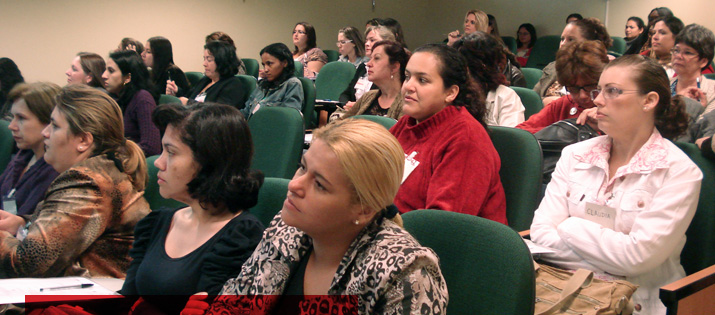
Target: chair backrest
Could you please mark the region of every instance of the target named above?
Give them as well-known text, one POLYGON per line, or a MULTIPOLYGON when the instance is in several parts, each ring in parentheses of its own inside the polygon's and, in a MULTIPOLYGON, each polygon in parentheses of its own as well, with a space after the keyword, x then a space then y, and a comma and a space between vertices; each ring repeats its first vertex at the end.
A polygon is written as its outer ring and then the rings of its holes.
POLYGON ((12 157, 12 153, 15 143, 13 138, 12 133, 8 128, 10 122, 2 119, 0 119, 0 170, 4 171, 6 167, 9 163, 12 157))
POLYGON ((328 62, 333 62, 338 60, 340 56, 339 52, 336 50, 323 50, 323 51, 327 56, 328 62))
POLYGON ((502 41, 503 41, 506 46, 512 53, 516 54, 517 46, 517 42, 514 36, 501 36, 502 41))
POLYGON ((500 177, 505 193, 508 225, 518 232, 529 229, 532 222, 534 213, 540 202, 542 183, 542 177, 543 159, 540 144, 530 132, 514 128, 494 126, 489 127, 492 142, 501 159, 500 177))
POLYGON ((355 67, 352 63, 346 62, 332 62, 325 65, 318 74, 315 81, 316 91, 316 98, 323 100, 338 100, 340 95, 347 87, 351 81, 356 71, 355 67))
POLYGON ((623 53, 625 53, 627 46, 625 39, 622 37, 614 37, 612 36, 611 38, 613 41, 612 47, 610 47, 609 52, 614 52, 620 54, 618 55, 623 55, 623 53))
POLYGON ((316 126, 317 116, 314 109, 315 107, 315 94, 316 94, 314 82, 311 80, 300 76, 299 80, 301 81, 304 95, 302 107, 302 111, 304 122, 304 126, 306 130, 314 128, 316 126))
POLYGON ((543 71, 539 69, 523 67, 521 70, 524 75, 526 82, 526 88, 531 89, 536 85, 543 74, 543 71))
POLYGON ((299 61, 294 61, 295 67, 295 76, 299 78, 303 77, 303 66, 301 62, 299 61))
POLYGON ((195 72, 189 71, 191 72, 185 72, 187 79, 193 88, 203 77, 205 75, 201 72, 195 72))
POLYGON ((490 220, 466 214, 439 210, 415 210, 402 215, 405 228, 424 246, 432 248, 440 258, 440 266, 449 291, 448 314, 534 314, 535 289, 534 269, 530 252, 520 236, 507 226, 490 220))
POLYGON ((252 161, 252 168, 261 170, 266 177, 292 178, 294 174, 302 152, 304 140, 304 123, 300 113, 293 108, 283 107, 263 107, 250 117, 248 122, 254 145, 254 153, 252 161))
POLYGON ((517 93, 521 100, 525 108, 524 116, 527 121, 530 116, 537 113, 543 109, 543 103, 541 99, 537 93, 531 89, 511 86, 511 88, 517 93))
POLYGON ((180 99, 178 97, 170 95, 165 94, 161 94, 159 100, 159 104, 177 103, 181 103, 180 99))
POLYGON ((241 60, 244 64, 246 68, 246 74, 252 76, 257 79, 258 78, 259 68, 259 63, 256 59, 250 58, 241 58, 241 60))
POLYGON ((246 102, 250 97, 250 96, 255 89, 257 85, 257 79, 254 77, 250 75, 235 75, 240 81, 242 89, 244 90, 244 98, 237 103, 242 105, 246 103, 246 102))
POLYGON ((709 159, 703 156, 699 148, 694 144, 677 142, 676 145, 686 153, 701 170, 703 174, 698 206, 694 217, 686 233, 686 243, 681 254, 681 263, 688 275, 704 269, 715 264, 715 161, 709 159))
POLYGON ((256 216, 267 228, 270 222, 283 207, 283 203, 286 198, 289 180, 288 179, 280 178, 266 177, 263 184, 260 189, 257 204, 253 207, 249 209, 249 212, 256 216))
POLYGON ((393 118, 381 116, 371 115, 357 115, 350 118, 360 119, 363 119, 375 122, 383 126, 388 130, 397 123, 397 120, 393 119, 393 118))
POLYGON ((160 156, 158 155, 147 157, 146 161, 148 169, 148 182, 145 188, 144 195, 145 199, 149 202, 151 210, 157 210, 163 207, 171 208, 172 209, 187 205, 172 199, 165 199, 160 195, 157 175, 158 169, 154 164, 155 160, 160 156))
POLYGON ((541 69, 543 69, 546 65, 555 60, 555 56, 560 44, 560 36, 556 35, 546 35, 538 38, 533 47, 529 57, 527 61, 526 67, 541 69))

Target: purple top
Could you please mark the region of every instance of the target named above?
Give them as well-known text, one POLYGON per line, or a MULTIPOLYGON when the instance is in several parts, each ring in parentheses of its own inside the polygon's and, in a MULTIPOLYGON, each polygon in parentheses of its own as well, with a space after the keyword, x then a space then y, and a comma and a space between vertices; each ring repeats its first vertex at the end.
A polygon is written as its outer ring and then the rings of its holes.
POLYGON ((46 163, 43 157, 39 158, 23 175, 22 172, 28 164, 35 153, 31 150, 20 150, 10 162, 7 166, 5 170, 0 176, 0 195, 5 196, 14 188, 16 189, 15 194, 17 213, 19 215, 28 215, 33 213, 39 201, 43 200, 46 190, 58 174, 50 165, 46 163))
POLYGON ((124 129, 125 137, 137 143, 141 148, 147 157, 161 153, 161 142, 159 129, 153 124, 151 116, 153 111, 156 107, 155 101, 151 94, 145 90, 139 90, 127 105, 124 114, 124 129))

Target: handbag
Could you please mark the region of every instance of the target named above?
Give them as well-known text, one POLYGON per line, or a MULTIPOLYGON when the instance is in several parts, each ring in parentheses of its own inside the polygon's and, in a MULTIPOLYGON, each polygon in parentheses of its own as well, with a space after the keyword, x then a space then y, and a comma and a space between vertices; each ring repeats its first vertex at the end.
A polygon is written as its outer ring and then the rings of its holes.
POLYGON ((585 269, 579 269, 573 273, 569 271, 546 265, 535 263, 536 275, 536 292, 535 315, 570 314, 595 315, 631 315, 634 309, 631 298, 638 286, 627 281, 623 280, 606 281, 593 278, 593 272, 585 269))
POLYGON ((599 133, 588 125, 580 125, 576 123, 576 118, 572 118, 556 122, 546 127, 534 134, 541 146, 543 154, 543 181, 545 185, 551 180, 551 176, 560 157, 562 151, 566 146, 595 137, 599 136, 599 133))

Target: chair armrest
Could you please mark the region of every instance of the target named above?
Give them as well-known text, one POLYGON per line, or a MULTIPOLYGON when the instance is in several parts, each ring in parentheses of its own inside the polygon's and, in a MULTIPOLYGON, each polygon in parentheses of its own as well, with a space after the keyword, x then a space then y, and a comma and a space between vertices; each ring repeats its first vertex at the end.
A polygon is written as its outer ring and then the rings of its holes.
POLYGON ((530 239, 530 230, 525 230, 520 232, 519 231, 519 235, 523 238, 528 239, 530 239))
POLYGON ((691 275, 664 286, 660 288, 660 299, 667 308, 667 315, 684 314, 702 314, 703 310, 711 309, 715 309, 715 299, 712 298, 715 296, 715 265, 709 267, 691 275))

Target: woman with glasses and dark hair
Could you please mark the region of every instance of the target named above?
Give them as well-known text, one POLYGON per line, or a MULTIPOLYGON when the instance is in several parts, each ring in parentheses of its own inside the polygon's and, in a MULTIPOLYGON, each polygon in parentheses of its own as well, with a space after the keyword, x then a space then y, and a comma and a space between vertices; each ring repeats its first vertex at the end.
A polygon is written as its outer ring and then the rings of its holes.
POLYGON ((517 60, 522 67, 525 67, 529 57, 532 49, 537 39, 536 28, 530 23, 525 23, 520 25, 517 32, 517 50, 516 54, 517 60))
POLYGON ((301 81, 295 77, 295 66, 290 51, 286 45, 281 43, 274 43, 263 48, 260 53, 263 69, 259 72, 263 80, 259 81, 257 86, 249 97, 241 111, 247 120, 256 112, 262 108, 274 106, 281 107, 291 107, 301 112, 304 94, 301 81))
POLYGON ((153 83, 156 94, 167 94, 167 84, 170 80, 176 87, 176 91, 172 91, 174 95, 182 96, 189 91, 190 85, 184 73, 179 67, 174 64, 173 57, 173 52, 171 42, 166 38, 160 36, 156 36, 148 39, 146 43, 145 48, 141 55, 143 61, 146 66, 151 69, 151 79, 153 83))
POLYGON ((555 252, 539 256, 546 262, 570 270, 582 268, 594 271, 597 278, 610 280, 623 279, 640 286, 633 296, 636 314, 665 314, 665 308, 659 298, 659 287, 686 276, 679 259, 686 239, 685 233, 695 213, 703 174, 690 158, 669 140, 684 132, 688 122, 681 96, 671 97, 668 78, 663 68, 655 61, 638 55, 629 55, 616 59, 607 65, 596 86, 589 94, 598 109, 596 118, 598 127, 607 135, 576 143, 565 148, 547 187, 545 196, 536 212, 530 229, 532 242, 549 247, 555 252))
MULTIPOLYGON (((237 47, 236 46, 232 38, 227 34, 221 31, 216 31, 206 36, 206 43, 213 41, 223 41, 229 44, 237 51, 237 47)), ((246 68, 244 62, 240 58, 240 57, 236 51, 237 57, 239 63, 238 74, 245 75, 246 73, 246 68)))
POLYGON ((683 29, 675 38, 675 45, 671 51, 672 55, 672 68, 677 75, 671 79, 671 93, 688 97, 700 102, 705 109, 704 113, 712 111, 715 107, 715 81, 706 78, 701 72, 711 64, 711 61, 715 55, 715 36, 712 31, 698 24, 690 24, 683 29))
POLYGON ((593 90, 595 89, 602 71, 605 66, 609 61, 605 48, 601 41, 577 41, 563 46, 556 54, 555 67, 559 83, 565 85, 569 94, 556 99, 537 113, 533 115, 526 121, 515 127, 534 133, 558 121, 570 118, 577 118, 582 111, 595 106, 589 94, 593 90))
POLYGON ((365 56, 365 51, 364 42, 360 33, 356 28, 349 26, 339 30, 338 36, 338 40, 336 43, 340 56, 338 61, 345 62, 351 62, 356 68, 369 60, 369 57, 365 56))
MULTIPOLYGON (((240 110, 244 105, 247 97, 239 79, 234 76, 238 73, 239 64, 234 47, 229 43, 222 41, 213 41, 205 44, 203 57, 204 77, 192 88, 187 97, 180 97, 183 104, 190 104, 196 102, 213 102, 233 106, 240 110)), ((174 87, 167 89, 167 92, 175 93, 174 87)))
POLYGON ((292 54, 294 60, 302 63, 303 67, 303 76, 314 81, 320 70, 328 61, 327 56, 316 44, 317 39, 315 30, 313 26, 306 22, 300 22, 295 25, 292 35, 293 43, 295 48, 292 54))

